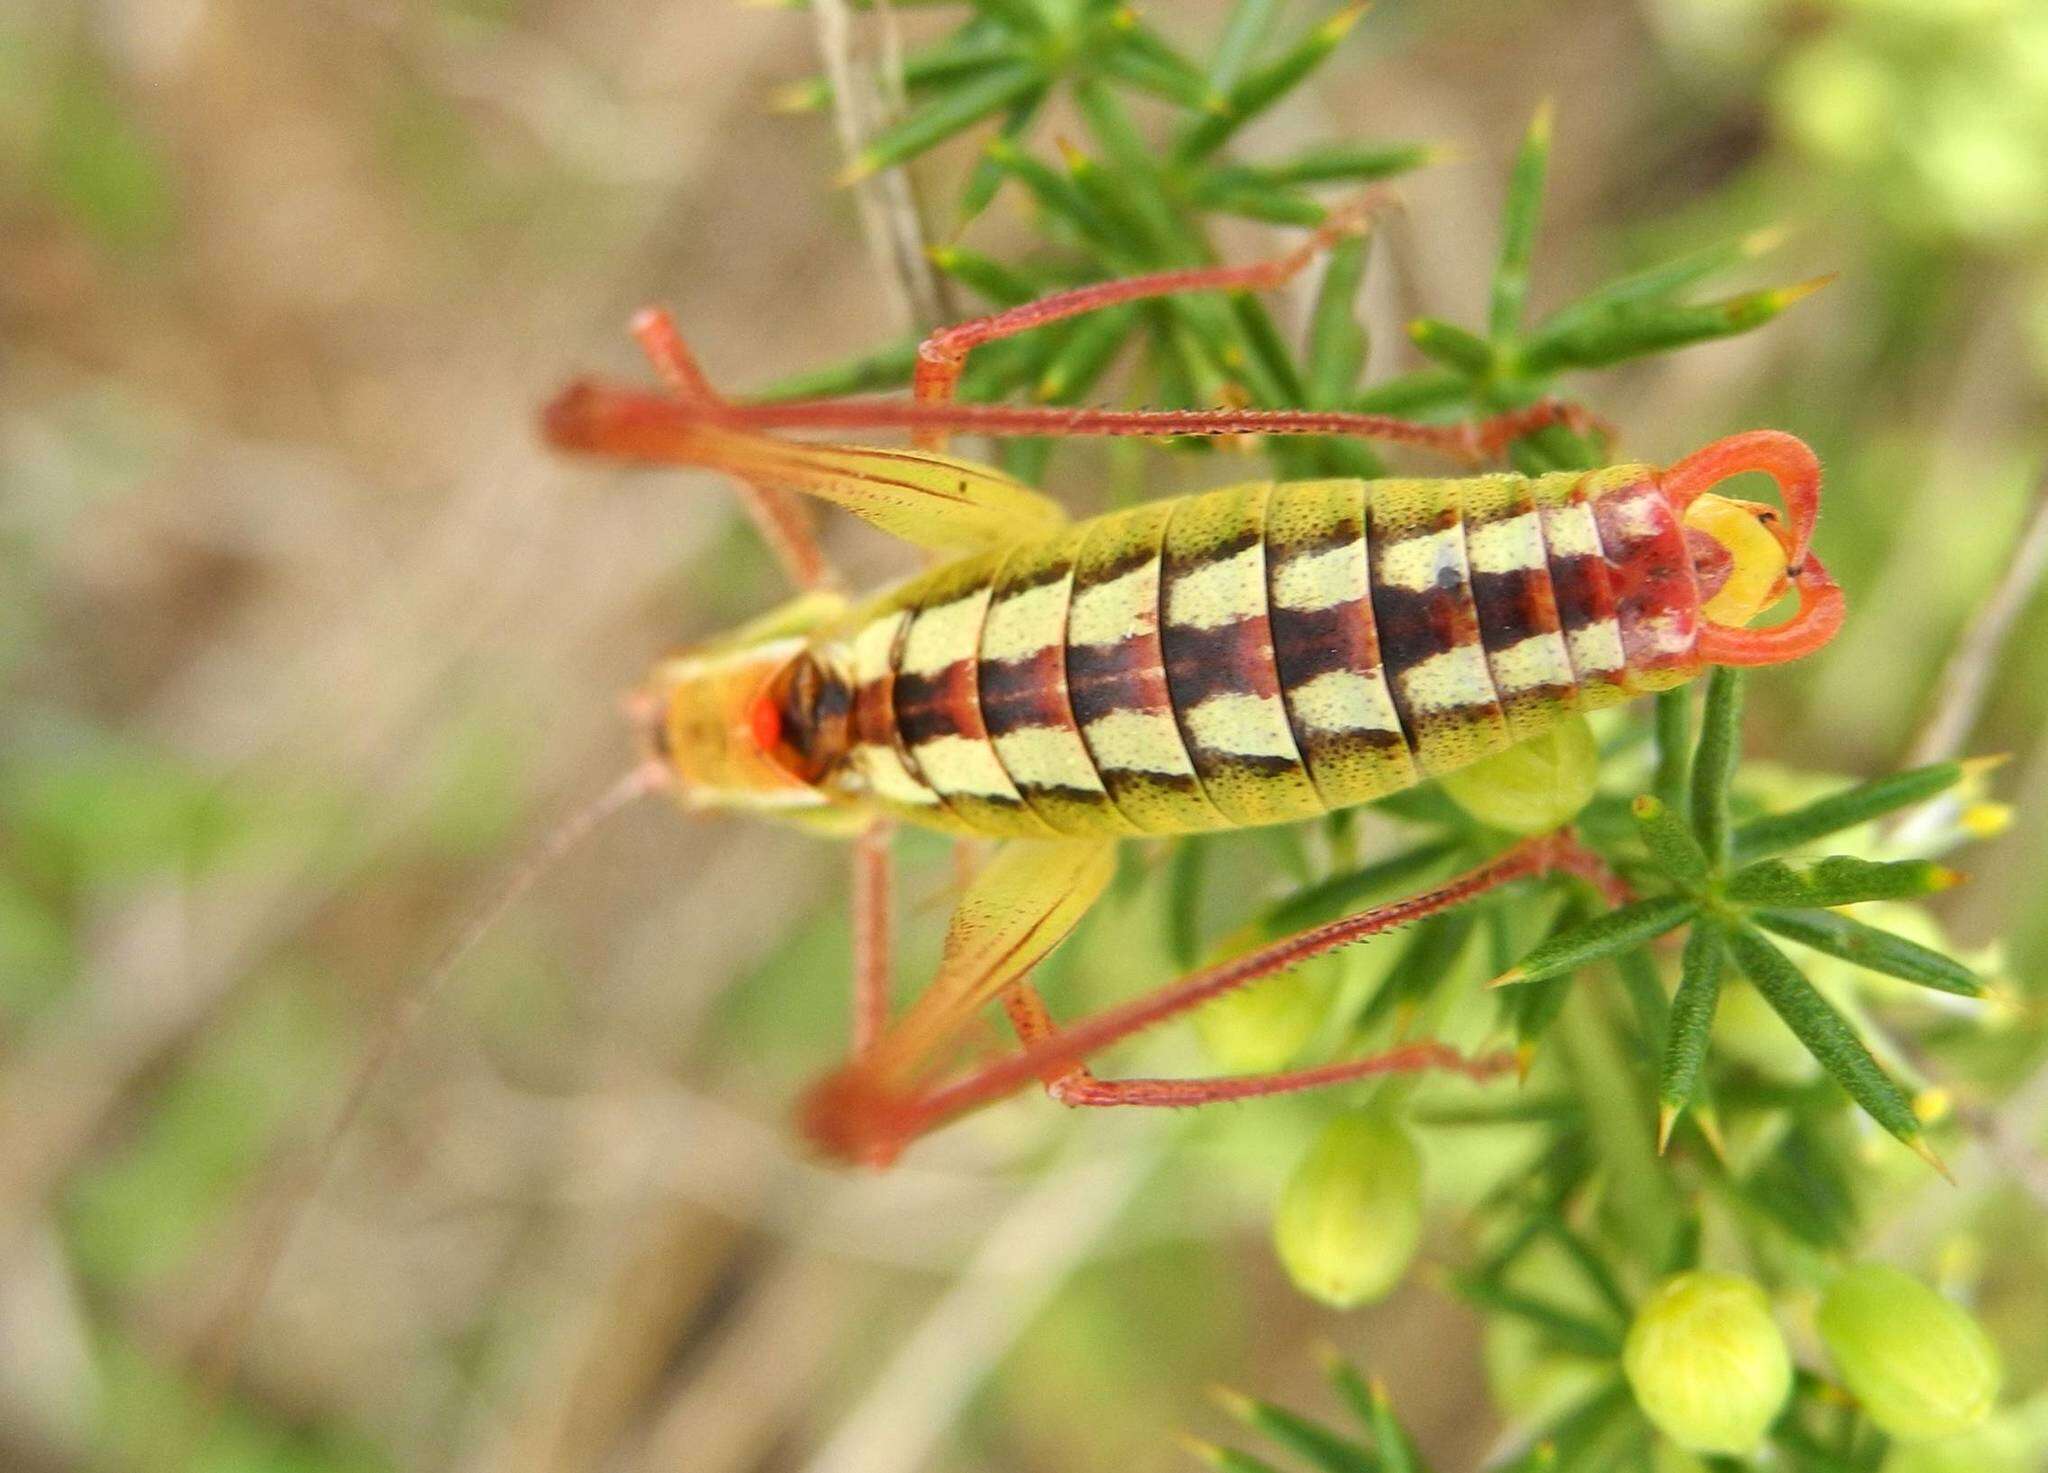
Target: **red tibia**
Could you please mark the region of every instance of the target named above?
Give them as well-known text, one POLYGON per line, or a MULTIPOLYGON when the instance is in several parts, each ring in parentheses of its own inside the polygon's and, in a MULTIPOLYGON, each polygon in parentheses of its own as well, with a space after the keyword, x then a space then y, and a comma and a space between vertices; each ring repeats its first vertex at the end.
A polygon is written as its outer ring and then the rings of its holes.
POLYGON ((1129 1092, 1088 1075, 1083 1066, 1088 1057, 1144 1029, 1217 996, 1339 947, 1446 910, 1506 883, 1558 869, 1591 879, 1612 895, 1618 882, 1567 832, 1521 842, 1497 858, 1425 893, 1361 912, 1280 940, 1250 954, 1191 974, 1151 993, 1057 1031, 1022 992, 1004 1000, 1030 1043, 954 1082, 915 1095, 893 1089, 855 1062, 814 1086, 800 1107, 803 1130, 820 1149, 840 1159, 879 1166, 890 1164, 911 1139, 963 1114, 1039 1081, 1073 1103, 1190 1104, 1267 1094, 1404 1068, 1453 1067, 1488 1075, 1495 1067, 1489 1060, 1469 1061, 1441 1045, 1421 1044, 1386 1055, 1273 1076, 1182 1081, 1128 1081, 1129 1092))
POLYGON ((863 831, 854 842, 852 887, 854 986, 852 1034, 852 1053, 857 1060, 867 1054, 888 1023, 890 1005, 890 983, 893 965, 891 896, 892 864, 889 826, 877 824, 863 831))
POLYGON ((1513 1051, 1499 1050, 1473 1059, 1444 1043, 1421 1040, 1368 1056, 1271 1074, 1203 1079, 1136 1079, 1103 1081, 1084 1074, 1054 1083, 1049 1092, 1062 1104, 1087 1107, 1188 1107, 1303 1091, 1381 1075, 1436 1070, 1460 1073, 1479 1082, 1513 1073, 1518 1067, 1513 1051))
POLYGON ((636 313, 629 330, 658 375, 680 401, 690 404, 718 404, 723 400, 711 385, 683 340, 671 316, 664 308, 650 307, 636 313))
MULTIPOLYGON (((1239 265, 1173 270, 1096 283, 1060 292, 996 313, 937 329, 919 345, 913 380, 914 396, 921 404, 950 401, 969 354, 978 346, 1086 313, 1129 302, 1204 290, 1269 290, 1284 284, 1324 251, 1344 237, 1364 231, 1374 210, 1392 197, 1383 191, 1372 191, 1332 213, 1330 219, 1297 248, 1267 260, 1239 265)), ((952 426, 925 426, 926 434, 952 426)))
MULTIPOLYGON (((1048 1094, 1060 1103, 1077 1107, 1184 1107, 1303 1091, 1381 1074, 1443 1069, 1481 1080, 1515 1069, 1516 1059, 1512 1052, 1498 1052, 1473 1061, 1440 1042, 1420 1041, 1378 1054, 1316 1066, 1261 1075, 1185 1080, 1148 1078, 1104 1081, 1080 1064, 1044 1080, 1048 1094)), ((1006 992, 1002 1001, 1021 1040, 1029 1047, 1055 1036, 1057 1029, 1037 991, 1024 981, 1006 992)))
MULTIPOLYGON (((742 503, 760 534, 797 588, 808 590, 828 586, 836 580, 820 545, 809 512, 791 491, 727 467, 738 487, 742 503)), ((632 335, 679 405, 700 410, 714 410, 723 403, 683 340, 671 316, 661 308, 647 308, 636 314, 631 325, 632 335)))

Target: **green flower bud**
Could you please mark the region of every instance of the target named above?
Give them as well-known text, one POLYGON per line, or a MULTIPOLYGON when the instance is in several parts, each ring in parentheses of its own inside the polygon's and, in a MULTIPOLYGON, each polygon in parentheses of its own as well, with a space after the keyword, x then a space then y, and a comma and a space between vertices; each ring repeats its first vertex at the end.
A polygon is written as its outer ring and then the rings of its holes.
POLYGON ((1992 1410, 2003 1374, 1996 1349, 1975 1318, 1911 1275, 1881 1264, 1862 1264, 1845 1271, 1827 1289, 1818 1313, 1818 1329, 1841 1378, 1879 1428, 1902 1441, 1948 1436, 1978 1426, 1992 1410))
POLYGON ((1697 1452, 1743 1454, 1753 1451, 1785 1402, 1793 1380, 1790 1356, 1762 1290, 1747 1278, 1722 1272, 1694 1271, 1667 1278, 1640 1307, 1625 1340, 1622 1368, 1644 1416, 1681 1447, 1697 1452))
POLYGON ((1328 1005, 1336 957, 1324 957, 1209 1000, 1190 1014, 1205 1053, 1219 1068, 1232 1073, 1264 1073, 1280 1069, 1294 1059, 1319 1027, 1328 1005))
POLYGON ((1282 1192, 1274 1222, 1275 1248, 1292 1281, 1307 1295, 1333 1307, 1350 1308, 1381 1298, 1401 1280, 1416 1253, 1422 1227, 1421 1158, 1407 1131, 1381 1114, 1359 1111, 1332 1120, 1294 1170, 1282 1192))
POLYGON ((1545 733, 1444 775, 1440 780, 1444 792, 1481 823, 1519 834, 1544 833, 1571 821, 1593 796, 1598 767, 1597 747, 1590 726, 1583 716, 1571 715, 1545 733))

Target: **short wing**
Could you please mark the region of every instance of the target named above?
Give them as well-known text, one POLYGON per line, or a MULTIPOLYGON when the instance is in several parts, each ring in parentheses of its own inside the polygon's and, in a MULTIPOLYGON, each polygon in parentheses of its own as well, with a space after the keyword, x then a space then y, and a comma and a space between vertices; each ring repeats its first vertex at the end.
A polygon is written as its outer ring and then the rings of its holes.
POLYGON ((1066 938, 1107 887, 1114 869, 1114 843, 1102 841, 1019 841, 1005 846, 974 880, 952 915, 936 977, 899 1020, 885 1032, 860 1066, 873 1077, 899 1087, 911 1084, 959 1030, 1007 987, 1024 977, 1066 938))
POLYGON ((543 422, 549 441, 560 447, 627 461, 705 467, 757 484, 777 486, 835 503, 890 534, 919 547, 948 553, 978 551, 1048 534, 1065 524, 1065 514, 1054 502, 996 470, 973 462, 921 450, 819 444, 786 440, 715 422, 703 411, 666 395, 586 381, 567 388, 547 409, 543 422))
POLYGON ((995 470, 970 461, 919 450, 802 443, 721 431, 717 433, 734 472, 832 502, 912 545, 936 551, 969 552, 1042 537, 1065 525, 1065 513, 1055 502, 995 470))

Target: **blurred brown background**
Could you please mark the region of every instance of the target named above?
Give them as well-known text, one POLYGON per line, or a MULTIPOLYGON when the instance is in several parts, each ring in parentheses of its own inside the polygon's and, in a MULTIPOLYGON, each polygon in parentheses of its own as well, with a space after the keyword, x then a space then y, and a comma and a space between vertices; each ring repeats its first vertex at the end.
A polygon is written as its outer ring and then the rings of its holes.
MULTIPOLYGON (((546 455, 534 411, 575 370, 641 374, 622 325, 640 303, 669 302, 717 381, 736 390, 869 348, 906 328, 901 295, 865 245, 828 118, 772 114, 770 92, 818 68, 818 17, 697 0, 13 1, 0 27, 0 757, 6 769, 0 855, 0 1467, 154 1467, 203 1407, 196 1363, 273 1192, 333 1107, 387 997, 420 969, 538 833, 631 760, 615 698, 659 651, 766 608, 776 582, 722 488, 704 476, 618 476, 546 455)), ((1218 1379, 1317 1405, 1312 1343, 1332 1336, 1382 1369, 1428 1445, 1465 1467, 1490 1441, 1473 1324, 1420 1289, 1365 1317, 1323 1316, 1287 1291, 1264 1246, 1266 1198, 1292 1118, 1277 1106, 1258 1131, 1117 1118, 1071 1123, 1034 1098, 933 1142, 889 1177, 848 1177, 805 1162, 784 1125, 786 1102, 841 1046, 845 943, 838 850, 757 822, 682 819, 652 804, 614 822, 513 910, 386 1070, 262 1308, 209 1465, 242 1469, 1149 1469, 1182 1466, 1173 1428, 1215 1428, 1200 1388, 1218 1379)), ((1414 177, 1365 297, 1381 374, 1408 362, 1398 325, 1418 306, 1466 320, 1480 312, 1506 161, 1540 98, 1559 103, 1557 160, 1534 297, 1540 308, 1642 257, 1778 222, 1793 232, 1758 283, 1839 269, 1843 281, 1769 330, 1583 386, 1657 460, 1757 422, 1813 437, 1832 470, 1825 542, 1857 601, 1851 630, 1825 660, 1759 684, 1750 731, 1757 750, 1848 773, 1895 763, 1928 713, 1941 660, 2023 523, 2039 439, 2048 63, 1992 86, 1970 49, 1890 44, 1910 6, 1604 0, 1575 4, 1389 2, 1305 94, 1248 134, 1248 148, 1324 133, 1445 140, 1457 157, 1414 177), (1973 136, 1874 144, 1853 120, 1967 112, 1973 136)), ((1961 935, 2038 959, 2047 631, 2037 608, 2000 666, 1974 749, 2013 749, 2021 816, 1953 917, 1961 935)), ((905 886, 927 956, 948 873, 935 849, 905 886)), ((867 575, 905 566, 880 540, 834 522, 833 545, 867 575)), ((2048 43, 2035 5, 1974 5, 1956 15, 2048 43)), ((1208 36, 1221 10, 1209 2, 1149 8, 1170 34, 1208 36)))

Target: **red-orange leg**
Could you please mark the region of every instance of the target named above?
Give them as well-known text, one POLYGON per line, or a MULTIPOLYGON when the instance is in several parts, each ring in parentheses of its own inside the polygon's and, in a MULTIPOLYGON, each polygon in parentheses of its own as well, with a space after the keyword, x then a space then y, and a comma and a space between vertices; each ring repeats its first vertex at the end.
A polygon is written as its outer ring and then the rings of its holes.
MULTIPOLYGON (((743 505, 755 527, 794 584, 804 591, 824 587, 838 581, 817 539, 811 516, 792 493, 780 486, 732 473, 743 505)), ((723 404, 684 342, 671 316, 662 308, 647 308, 636 314, 630 330, 647 358, 678 403, 686 408, 714 414, 723 404)))
MULTIPOLYGON (((1438 1069, 1463 1073, 1480 1081, 1515 1069, 1515 1055, 1504 1050, 1473 1060, 1445 1044, 1424 1040, 1360 1058, 1268 1074, 1199 1079, 1146 1078, 1104 1081, 1080 1064, 1043 1081, 1047 1094, 1060 1103, 1075 1107, 1147 1106, 1177 1108, 1303 1091, 1379 1075, 1438 1069)), ((1053 1041, 1059 1032, 1039 994, 1027 983, 1020 983, 1005 993, 1002 1004, 1026 1049, 1053 1041)))
POLYGON ((886 1166, 911 1140, 957 1117, 1039 1081, 1067 1104, 1185 1106, 1296 1091, 1391 1072, 1448 1067, 1482 1078, 1514 1068, 1512 1055, 1471 1060, 1442 1044, 1424 1041, 1369 1057, 1276 1074, 1188 1080, 1100 1081, 1086 1070, 1085 1060, 1132 1035, 1214 998, 1353 942, 1452 908, 1507 883, 1548 872, 1574 873, 1621 894, 1603 863, 1567 831, 1520 842, 1500 856, 1432 890, 1303 931, 1243 956, 1190 974, 1147 995, 1059 1029, 1029 987, 1012 986, 1002 999, 1026 1046, 949 1083, 910 1095, 893 1089, 856 1063, 821 1082, 803 1103, 803 1124, 811 1139, 833 1156, 886 1166))
MULTIPOLYGON (((1392 197, 1382 191, 1372 191, 1338 210, 1300 246, 1280 255, 1247 264, 1170 270, 1086 285, 935 330, 920 343, 913 375, 914 399, 921 404, 951 403, 970 352, 982 345, 1111 306, 1191 292, 1272 290, 1286 283, 1338 240, 1366 229, 1373 211, 1392 197)), ((913 430, 915 444, 924 449, 943 450, 950 426, 930 425, 913 430)))
MULTIPOLYGON (((1079 406, 929 403, 872 397, 727 405, 708 419, 728 427, 758 431, 787 429, 936 431, 1011 436, 1094 437, 1155 437, 1263 434, 1346 436, 1422 447, 1468 463, 1496 456, 1516 439, 1554 425, 1611 437, 1611 428, 1579 406, 1550 398, 1480 420, 1438 424, 1363 412, 1253 408, 1121 410, 1079 406)), ((581 392, 590 400, 600 393, 617 400, 623 391, 584 386, 581 392)), ((605 449, 579 437, 572 448, 605 449)))
POLYGON ((851 1046, 855 1059, 865 1056, 888 1023, 893 962, 892 862, 889 825, 879 823, 863 831, 854 841, 852 890, 854 983, 851 1046))

